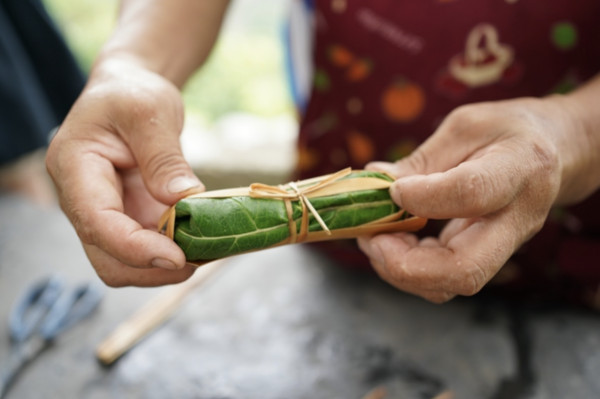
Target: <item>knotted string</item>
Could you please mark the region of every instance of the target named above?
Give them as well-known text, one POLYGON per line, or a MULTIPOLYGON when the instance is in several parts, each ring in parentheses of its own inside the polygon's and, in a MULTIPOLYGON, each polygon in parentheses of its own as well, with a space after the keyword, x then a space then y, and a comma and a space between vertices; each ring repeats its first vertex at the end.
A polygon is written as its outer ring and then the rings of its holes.
MULTIPOLYGON (((310 242, 334 239, 356 238, 361 235, 372 235, 385 232, 400 231, 416 231, 425 226, 427 219, 411 216, 405 219, 406 211, 401 210, 377 220, 366 223, 359 226, 330 230, 308 198, 332 195, 366 189, 389 189, 389 181, 371 177, 340 180, 350 174, 352 170, 347 168, 333 174, 290 183, 284 185, 272 186, 260 183, 254 183, 249 186, 205 192, 201 192, 197 189, 193 189, 185 193, 185 198, 230 198, 238 196, 248 196, 256 198, 279 199, 284 202, 288 219, 289 237, 278 245, 289 243, 310 242), (302 209, 300 230, 298 231, 296 222, 293 217, 292 201, 300 201, 302 209), (309 211, 322 228, 322 231, 308 232, 309 211)), ((158 230, 162 232, 168 237, 174 239, 174 235, 176 215, 175 204, 163 213, 158 224, 158 230)), ((210 260, 188 261, 198 266, 211 261, 210 260)))
POLYGON ((254 198, 275 199, 279 199, 284 201, 288 218, 288 224, 290 231, 290 243, 302 242, 308 233, 308 214, 306 211, 307 208, 328 236, 332 234, 330 230, 310 201, 307 196, 310 193, 317 191, 350 174, 352 169, 347 168, 316 181, 312 184, 299 187, 296 182, 291 182, 286 185, 273 186, 261 183, 254 183, 249 186, 249 195, 254 198), (294 221, 291 201, 300 201, 302 208, 301 225, 299 235, 294 221))

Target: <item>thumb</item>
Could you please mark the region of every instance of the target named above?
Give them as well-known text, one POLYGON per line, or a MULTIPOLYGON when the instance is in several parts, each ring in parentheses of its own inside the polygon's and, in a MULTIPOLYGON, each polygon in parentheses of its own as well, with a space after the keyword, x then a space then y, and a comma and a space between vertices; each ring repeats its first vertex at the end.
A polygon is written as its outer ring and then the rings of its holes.
POLYGON ((180 137, 184 121, 184 104, 179 89, 166 79, 149 71, 127 64, 119 64, 119 76, 113 78, 120 86, 116 89, 117 93, 110 109, 117 131, 129 148, 138 167, 146 188, 155 199, 165 204, 172 204, 183 197, 183 193, 190 189, 204 190, 204 186, 194 174, 191 168, 184 158, 181 148, 180 137), (123 81, 126 76, 127 81, 123 81))
POLYGON ((204 191, 204 187, 184 158, 179 139, 179 132, 169 133, 163 130, 161 133, 150 132, 138 143, 132 143, 132 151, 138 163, 139 168, 146 187, 154 198, 163 203, 168 204, 176 203, 188 190, 204 191))
MULTIPOLYGON (((483 134, 473 134, 475 130, 472 125, 463 126, 460 122, 465 118, 457 118, 453 112, 428 139, 409 155, 393 163, 385 162, 373 162, 367 165, 367 169, 383 171, 397 178, 390 189, 391 196, 398 205, 419 216, 431 218, 441 218, 454 217, 460 214, 479 214, 485 210, 475 204, 467 207, 465 203, 481 199, 481 195, 476 192, 478 186, 488 186, 493 184, 474 184, 474 177, 484 183, 495 180, 485 163, 480 160, 482 154, 474 156, 490 139, 483 134)), ((498 201, 504 201, 504 196, 499 196, 498 201)), ((492 201, 494 207, 497 201, 492 201)))
POLYGON ((155 199, 165 204, 172 204, 183 197, 184 191, 194 188, 200 191, 205 189, 184 158, 181 149, 180 136, 184 122, 184 106, 180 90, 172 82, 153 72, 127 62, 116 61, 116 77, 111 68, 112 62, 107 68, 111 80, 103 85, 109 87, 114 94, 110 109, 113 120, 119 134, 128 146, 138 167, 146 188, 155 199))
POLYGON ((439 130, 408 156, 402 158, 394 162, 372 162, 367 165, 366 169, 385 172, 397 178, 415 175, 427 175, 433 173, 445 171, 458 165, 468 156, 468 146, 458 140, 447 140, 447 134, 439 130))
POLYGON ((143 162, 143 166, 141 172, 147 188, 156 199, 163 203, 170 204, 174 203, 191 190, 198 191, 204 191, 204 186, 200 181, 184 158, 179 145, 179 141, 177 140, 168 147, 163 145, 159 148, 153 148, 151 152, 144 154, 144 157, 148 157, 147 162, 143 162))

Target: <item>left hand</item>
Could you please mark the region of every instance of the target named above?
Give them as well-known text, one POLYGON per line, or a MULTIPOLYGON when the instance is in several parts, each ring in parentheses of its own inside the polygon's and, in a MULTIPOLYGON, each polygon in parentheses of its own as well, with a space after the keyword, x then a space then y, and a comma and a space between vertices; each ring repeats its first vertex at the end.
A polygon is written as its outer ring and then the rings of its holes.
POLYGON ((395 202, 412 214, 432 219, 450 219, 439 236, 419 239, 411 233, 385 234, 359 239, 359 244, 380 276, 397 288, 437 303, 445 302, 458 295, 474 295, 492 278, 519 247, 541 229, 553 204, 558 196, 564 176, 563 147, 565 136, 577 134, 575 124, 556 98, 542 100, 529 98, 492 103, 483 103, 461 107, 451 113, 433 135, 411 155, 394 163, 377 162, 367 165, 368 169, 385 171, 397 177, 390 190, 395 202))

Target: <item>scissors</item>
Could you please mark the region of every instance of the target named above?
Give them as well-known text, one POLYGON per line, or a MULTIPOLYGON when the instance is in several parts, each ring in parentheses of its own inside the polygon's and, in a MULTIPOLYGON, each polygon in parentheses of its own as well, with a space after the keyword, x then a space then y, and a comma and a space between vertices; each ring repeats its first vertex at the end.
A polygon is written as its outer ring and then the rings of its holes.
POLYGON ((71 290, 67 290, 63 279, 58 276, 51 276, 34 284, 27 289, 12 309, 9 318, 9 329, 13 347, 9 361, 0 374, 0 398, 4 398, 8 390, 20 371, 52 344, 56 337, 67 329, 88 316, 97 308, 102 297, 102 292, 98 287, 90 283, 84 283, 71 290))

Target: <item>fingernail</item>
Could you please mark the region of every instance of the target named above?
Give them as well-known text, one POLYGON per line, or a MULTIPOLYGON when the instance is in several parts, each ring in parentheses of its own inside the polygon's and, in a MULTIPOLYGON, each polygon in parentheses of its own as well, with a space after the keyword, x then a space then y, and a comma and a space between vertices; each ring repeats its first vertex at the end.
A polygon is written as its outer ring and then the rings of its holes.
POLYGON ((201 187, 201 183, 196 179, 184 176, 180 176, 173 179, 169 182, 167 188, 170 193, 175 194, 181 193, 192 188, 201 187))
POLYGON ((173 270, 179 269, 178 268, 175 263, 167 259, 161 258, 156 258, 152 260, 152 266, 164 269, 173 270))

